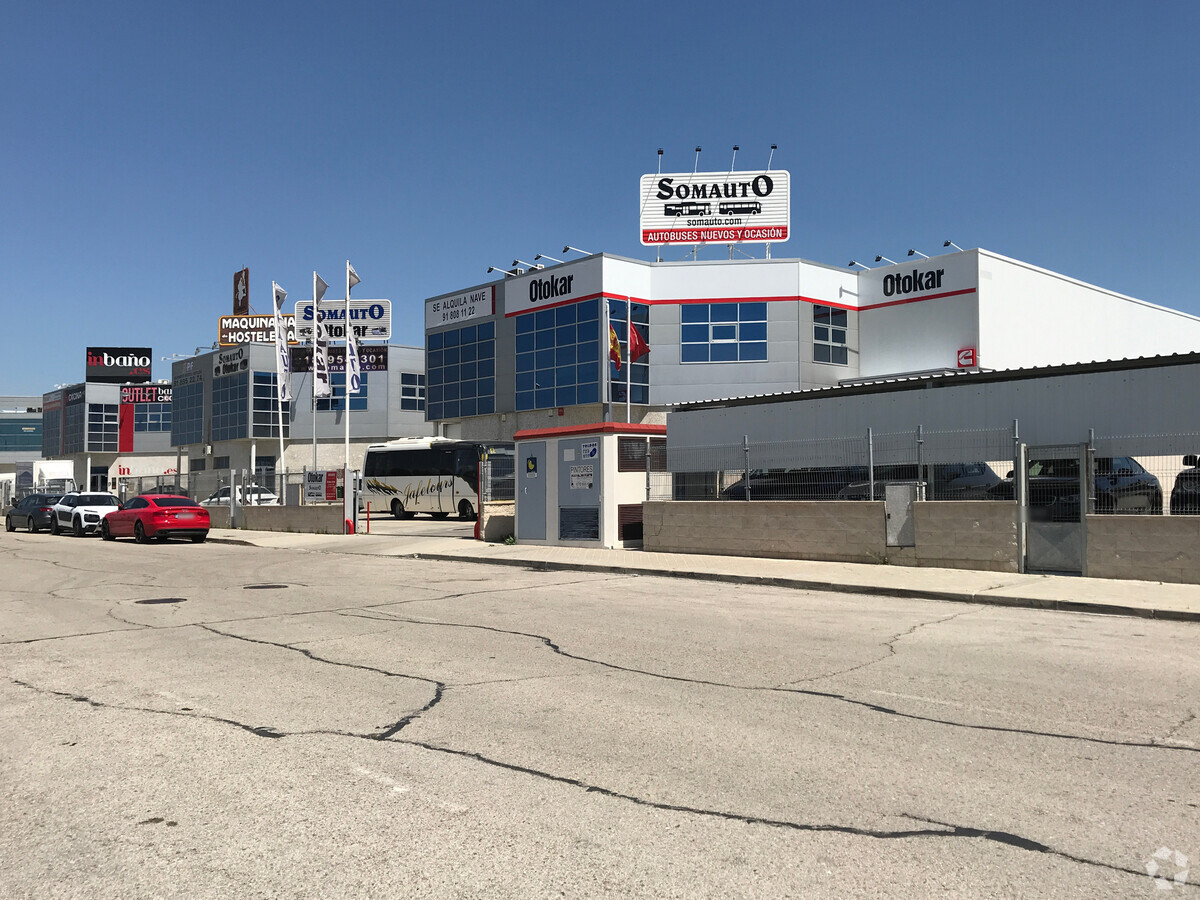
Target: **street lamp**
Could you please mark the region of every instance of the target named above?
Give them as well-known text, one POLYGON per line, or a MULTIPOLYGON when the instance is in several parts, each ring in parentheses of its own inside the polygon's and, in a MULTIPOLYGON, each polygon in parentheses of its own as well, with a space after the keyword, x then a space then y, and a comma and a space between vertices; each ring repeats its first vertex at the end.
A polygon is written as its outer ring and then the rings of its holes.
POLYGON ((946 240, 943 246, 946 247, 953 247, 958 251, 962 252, 962 248, 960 247, 952 241, 946 240))
POLYGON ((877 255, 875 259, 876 262, 884 261, 891 264, 896 264, 895 261, 883 256, 877 255))
POLYGON ((564 247, 563 252, 573 251, 585 255, 592 255, 590 252, 577 248, 568 245, 564 247))

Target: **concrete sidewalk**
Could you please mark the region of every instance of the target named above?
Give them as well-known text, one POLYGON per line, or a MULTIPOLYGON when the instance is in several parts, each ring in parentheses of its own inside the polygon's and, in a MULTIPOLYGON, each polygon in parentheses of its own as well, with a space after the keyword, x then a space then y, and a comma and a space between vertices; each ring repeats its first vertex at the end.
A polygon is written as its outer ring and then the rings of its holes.
POLYGON ((742 557, 545 546, 492 544, 465 538, 385 535, 326 535, 215 529, 209 533, 211 541, 315 552, 387 556, 526 567, 531 568, 650 575, 839 592, 858 593, 1200 622, 1200 585, 972 571, 967 570, 742 557))

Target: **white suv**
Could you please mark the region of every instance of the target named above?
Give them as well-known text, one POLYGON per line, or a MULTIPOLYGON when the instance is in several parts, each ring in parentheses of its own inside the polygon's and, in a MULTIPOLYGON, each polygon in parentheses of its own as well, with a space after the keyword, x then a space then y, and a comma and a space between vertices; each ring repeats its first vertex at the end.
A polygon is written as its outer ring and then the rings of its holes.
POLYGON ((89 533, 98 533, 101 521, 109 513, 119 508, 121 504, 117 497, 111 494, 99 492, 72 492, 64 495, 51 509, 50 531, 54 534, 62 534, 69 531, 76 536, 82 536, 89 533))

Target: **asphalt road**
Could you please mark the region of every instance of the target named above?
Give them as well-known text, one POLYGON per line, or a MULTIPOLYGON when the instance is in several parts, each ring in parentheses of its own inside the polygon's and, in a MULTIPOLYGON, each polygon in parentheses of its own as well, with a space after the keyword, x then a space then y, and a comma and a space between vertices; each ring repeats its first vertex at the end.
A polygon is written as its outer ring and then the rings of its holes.
POLYGON ((1200 888, 1173 880, 1186 867, 1200 874, 1200 627, 1191 624, 658 579, 183 543, 150 546, 18 533, 0 536, 0 897, 1127 897, 1200 896, 1200 888), (1150 862, 1173 889, 1168 895, 1146 872, 1150 862))

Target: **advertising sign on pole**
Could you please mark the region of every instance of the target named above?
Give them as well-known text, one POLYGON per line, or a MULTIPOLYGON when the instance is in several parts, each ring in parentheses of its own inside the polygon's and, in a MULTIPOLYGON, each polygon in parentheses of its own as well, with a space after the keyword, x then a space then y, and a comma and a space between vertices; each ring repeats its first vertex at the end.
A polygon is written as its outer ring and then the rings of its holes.
MULTIPOLYGON (((274 315, 234 315, 219 317, 218 344, 223 347, 251 343, 275 344, 274 315)), ((281 314, 287 335, 287 343, 292 344, 298 343, 295 333, 295 318, 293 314, 281 314)))
POLYGON ((789 240, 790 223, 790 173, 785 170, 660 174, 643 174, 640 184, 640 230, 642 245, 720 243, 775 243, 789 240))
POLYGON ((235 316, 247 315, 249 311, 249 293, 248 282, 249 272, 248 267, 235 273, 233 285, 233 302, 232 311, 235 316))
POLYGON ((152 352, 151 348, 111 347, 87 347, 86 381, 96 383, 141 383, 151 381, 151 370, 152 352))
MULTIPOLYGON (((391 301, 386 299, 376 300, 350 300, 350 316, 356 337, 361 341, 387 340, 391 338, 391 301)), ((344 340, 344 322, 347 313, 342 302, 333 303, 325 301, 320 308, 330 340, 344 340)), ((312 341, 314 320, 312 301, 298 301, 295 308, 297 340, 312 341)))

